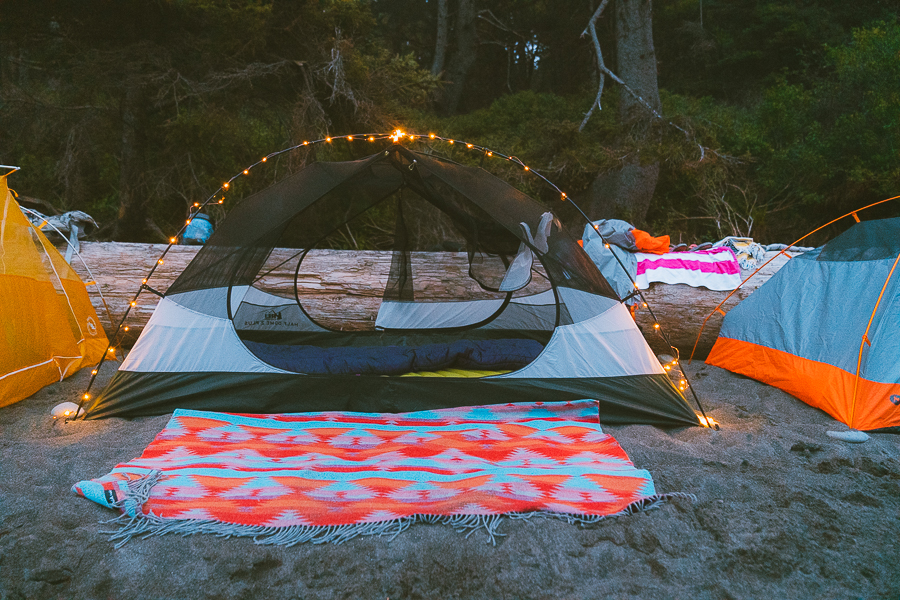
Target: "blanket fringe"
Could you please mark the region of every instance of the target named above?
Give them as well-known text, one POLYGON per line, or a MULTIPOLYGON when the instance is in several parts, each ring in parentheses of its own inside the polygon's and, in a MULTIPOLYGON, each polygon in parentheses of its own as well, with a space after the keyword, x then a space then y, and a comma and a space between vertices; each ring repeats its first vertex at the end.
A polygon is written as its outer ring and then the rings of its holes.
POLYGON ((679 492, 660 494, 643 498, 630 504, 620 511, 609 515, 585 515, 544 511, 516 512, 494 515, 414 515, 381 522, 327 526, 312 526, 296 525, 280 527, 232 524, 214 520, 162 518, 152 513, 143 514, 141 508, 149 499, 153 486, 163 478, 162 471, 155 470, 142 477, 127 482, 129 495, 112 505, 124 512, 119 517, 102 522, 116 525, 116 530, 102 532, 110 535, 110 541, 117 541, 115 548, 120 548, 137 535, 143 539, 168 534, 192 535, 197 534, 210 534, 220 537, 251 537, 258 545, 277 545, 290 547, 303 543, 321 544, 326 543, 340 544, 361 536, 387 537, 391 541, 416 523, 449 525, 458 533, 465 533, 467 538, 477 531, 484 531, 494 546, 498 538, 507 535, 497 531, 503 519, 528 520, 537 517, 563 520, 570 524, 589 525, 611 518, 630 515, 657 508, 672 498, 683 498, 696 501, 696 495, 679 492))

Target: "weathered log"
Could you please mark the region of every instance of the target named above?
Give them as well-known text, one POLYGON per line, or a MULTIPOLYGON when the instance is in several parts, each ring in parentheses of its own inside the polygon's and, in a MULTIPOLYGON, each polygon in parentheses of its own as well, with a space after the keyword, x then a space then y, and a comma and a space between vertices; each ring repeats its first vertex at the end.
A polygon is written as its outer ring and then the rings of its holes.
MULTIPOLYGON (((310 252, 302 263, 297 276, 297 293, 305 309, 326 326, 347 330, 371 329, 380 304, 392 256, 391 252, 318 250, 310 252)), ((122 324, 129 328, 124 343, 132 342, 149 319, 160 297, 146 290, 137 295, 143 280, 165 249, 164 245, 125 243, 88 243, 81 244, 81 255, 90 272, 76 259, 73 266, 86 283, 94 306, 108 335, 112 337, 132 299, 136 302, 122 324)), ((644 294, 663 329, 685 359, 690 353, 703 320, 728 294, 690 286, 653 283, 644 294)), ((414 253, 412 258, 417 287, 432 300, 487 297, 466 275, 468 266, 464 253, 414 253)), ((287 297, 294 295, 294 274, 297 264, 296 251, 278 248, 269 259, 263 272, 273 269, 256 283, 267 291, 287 297)), ((168 252, 148 283, 153 290, 164 293, 200 249, 195 246, 174 246, 168 252)), ((775 260, 740 289, 723 307, 726 312, 765 281, 789 259, 783 256, 775 260)), ((653 349, 658 352, 670 352, 654 328, 654 321, 647 309, 639 309, 636 319, 653 349)), ((707 323, 698 345, 697 356, 704 357, 714 343, 723 317, 717 312, 707 323)), ((527 289, 536 293, 547 286, 542 277, 536 276, 527 289)))

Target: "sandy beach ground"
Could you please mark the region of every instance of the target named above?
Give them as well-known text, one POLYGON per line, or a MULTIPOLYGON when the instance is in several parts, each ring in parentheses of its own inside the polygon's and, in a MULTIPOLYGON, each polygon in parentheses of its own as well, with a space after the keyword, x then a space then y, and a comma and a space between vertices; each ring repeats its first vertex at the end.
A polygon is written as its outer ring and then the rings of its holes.
MULTIPOLYGON (((363 538, 340 545, 285 547, 257 546, 249 539, 222 539, 206 535, 136 539, 116 551, 99 524, 115 514, 70 492, 73 483, 105 474, 118 463, 136 457, 169 420, 168 416, 131 420, 115 419, 65 424, 50 418, 50 409, 59 402, 76 399, 86 383, 86 370, 0 412, 0 599, 81 598, 101 599, 420 598, 680 598, 743 599, 900 598, 900 435, 875 434, 864 444, 849 444, 826 437, 826 431, 847 428, 778 390, 697 362, 687 369, 710 415, 721 423, 721 432, 696 427, 667 430, 646 426, 608 427, 637 466, 652 472, 658 492, 692 492, 697 500, 675 499, 657 510, 580 527, 553 520, 507 521, 500 528, 505 534, 494 547, 480 531, 467 538, 442 525, 416 525, 394 540, 363 538)), ((116 365, 105 366, 101 384, 116 365)))

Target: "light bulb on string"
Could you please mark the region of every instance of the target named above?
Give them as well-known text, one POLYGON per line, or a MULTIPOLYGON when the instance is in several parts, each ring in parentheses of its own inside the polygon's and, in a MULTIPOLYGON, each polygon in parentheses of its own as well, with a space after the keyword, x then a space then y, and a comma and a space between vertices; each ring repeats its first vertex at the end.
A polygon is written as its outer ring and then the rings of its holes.
POLYGON ((229 183, 227 182, 225 182, 222 187, 225 189, 228 189, 229 187, 229 183))
POLYGON ((247 169, 246 168, 243 172, 244 175, 248 175, 249 174, 249 170, 247 169))
POLYGON ((269 157, 263 157, 261 160, 261 162, 267 162, 267 158, 269 157))

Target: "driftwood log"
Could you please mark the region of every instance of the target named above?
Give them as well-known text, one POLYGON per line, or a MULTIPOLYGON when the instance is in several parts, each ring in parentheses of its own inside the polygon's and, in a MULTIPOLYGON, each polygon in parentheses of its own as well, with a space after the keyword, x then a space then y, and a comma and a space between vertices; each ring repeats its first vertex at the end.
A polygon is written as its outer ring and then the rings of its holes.
MULTIPOLYGON (((347 330, 372 329, 386 282, 392 256, 389 251, 310 251, 299 269, 297 292, 305 308, 326 326, 347 330)), ((72 265, 86 283, 94 306, 107 334, 112 338, 128 306, 141 286, 143 280, 165 249, 164 245, 124 243, 86 242, 81 245, 81 260, 73 259, 72 265)), ((702 288, 654 283, 643 293, 663 329, 685 359, 689 356, 703 320, 728 294, 702 288)), ((412 258, 417 288, 436 300, 464 297, 479 298, 480 290, 465 275, 467 267, 464 255, 452 253, 414 253, 412 258)), ((268 291, 290 297, 294 292, 295 251, 279 249, 273 252, 264 270, 273 269, 256 284, 268 291)), ((173 246, 147 285, 163 294, 200 249, 195 246, 173 246)), ((153 312, 160 297, 144 290, 122 325, 129 328, 122 342, 127 346, 135 340, 153 312)), ((763 283, 789 259, 781 255, 735 293, 722 308, 726 312, 763 283)), ((653 328, 654 321, 647 309, 641 307, 635 317, 652 348, 658 353, 671 352, 653 328)), ((705 357, 715 340, 722 322, 722 314, 715 313, 708 321, 698 344, 696 357, 705 357)), ((536 276, 530 287, 536 292, 541 290, 542 277, 536 276)))

